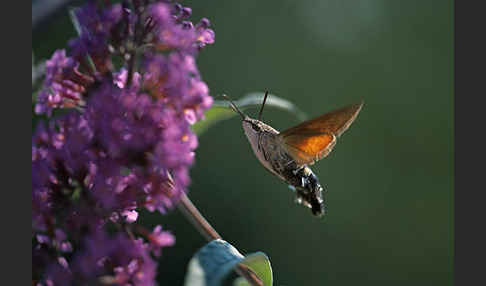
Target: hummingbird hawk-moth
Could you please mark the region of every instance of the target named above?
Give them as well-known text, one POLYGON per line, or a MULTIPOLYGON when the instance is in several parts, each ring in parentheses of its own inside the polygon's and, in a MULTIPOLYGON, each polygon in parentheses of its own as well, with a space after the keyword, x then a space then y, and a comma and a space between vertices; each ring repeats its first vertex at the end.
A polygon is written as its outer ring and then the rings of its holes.
POLYGON ((268 90, 265 94, 259 114, 258 119, 251 118, 242 112, 229 98, 225 96, 233 110, 242 116, 243 129, 256 156, 262 165, 273 174, 288 183, 290 188, 294 190, 296 194, 295 201, 311 209, 313 215, 320 217, 325 214, 325 206, 323 198, 323 188, 318 179, 309 166, 328 155, 335 145, 338 137, 347 130, 362 108, 363 102, 346 106, 302 123, 284 131, 280 132, 261 121, 262 112, 268 95, 268 90))

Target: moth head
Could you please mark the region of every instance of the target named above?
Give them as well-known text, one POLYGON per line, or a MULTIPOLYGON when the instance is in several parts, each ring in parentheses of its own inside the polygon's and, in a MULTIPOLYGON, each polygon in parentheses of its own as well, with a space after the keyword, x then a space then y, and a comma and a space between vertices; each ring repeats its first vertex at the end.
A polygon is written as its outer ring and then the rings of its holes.
POLYGON ((245 118, 242 122, 243 129, 245 134, 250 141, 252 143, 256 144, 256 141, 259 136, 259 134, 263 132, 262 122, 248 117, 249 118, 245 118))
POLYGON ((252 118, 246 117, 242 122, 243 127, 245 130, 246 131, 258 133, 263 131, 263 127, 264 123, 258 120, 252 118))

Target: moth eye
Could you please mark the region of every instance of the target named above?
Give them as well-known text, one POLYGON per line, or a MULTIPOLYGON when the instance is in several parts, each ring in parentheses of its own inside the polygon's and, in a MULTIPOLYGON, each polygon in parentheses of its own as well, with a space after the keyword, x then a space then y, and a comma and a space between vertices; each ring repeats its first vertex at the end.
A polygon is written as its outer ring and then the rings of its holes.
POLYGON ((256 124, 252 124, 252 128, 256 131, 259 131, 259 129, 257 125, 256 124))

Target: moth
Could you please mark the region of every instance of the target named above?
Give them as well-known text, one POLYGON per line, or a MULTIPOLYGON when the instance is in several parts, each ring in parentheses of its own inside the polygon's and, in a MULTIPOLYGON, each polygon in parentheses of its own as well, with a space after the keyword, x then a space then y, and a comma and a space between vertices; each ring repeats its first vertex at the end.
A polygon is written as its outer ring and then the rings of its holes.
POLYGON ((232 109, 241 116, 244 132, 248 139, 254 153, 260 162, 267 170, 287 183, 291 189, 295 191, 295 202, 311 209, 313 215, 320 217, 326 213, 323 195, 323 187, 314 173, 309 166, 322 159, 330 153, 335 145, 337 140, 349 127, 355 119, 363 106, 363 102, 346 106, 330 112, 280 132, 261 121, 262 112, 269 92, 266 91, 259 113, 258 119, 254 119, 245 114, 226 96, 225 97, 229 102, 232 109))

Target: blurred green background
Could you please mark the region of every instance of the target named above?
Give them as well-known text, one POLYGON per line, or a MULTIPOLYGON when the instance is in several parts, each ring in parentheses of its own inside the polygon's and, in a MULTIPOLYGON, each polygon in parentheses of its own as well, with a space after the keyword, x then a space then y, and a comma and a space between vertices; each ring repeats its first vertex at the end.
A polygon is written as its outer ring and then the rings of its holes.
MULTIPOLYGON (((189 196, 223 237, 244 253, 263 251, 269 256, 273 267, 275 285, 453 285, 453 1, 393 1, 377 0, 265 1, 247 0, 243 1, 182 1, 183 5, 193 7, 193 22, 205 17, 209 18, 216 33, 216 43, 206 48, 198 57, 199 68, 213 95, 224 93, 235 99, 249 92, 269 89, 271 93, 294 102, 312 118, 330 110, 363 99, 366 104, 352 127, 342 136, 331 154, 312 168, 328 191, 326 195, 328 214, 322 219, 312 218, 310 211, 293 203, 293 194, 284 183, 264 170, 253 154, 237 118, 219 123, 200 137, 196 163, 191 172, 192 180, 189 196)), ((176 234, 176 246, 166 250, 160 261, 160 285, 182 285, 189 258, 205 241, 177 210, 165 216, 143 213, 141 218, 149 225, 161 224, 176 234)), ((33 32, 33 50, 37 60, 48 58, 56 48, 62 48, 75 33, 65 10, 33 32)), ((280 131, 298 123, 293 115, 269 108, 264 111, 264 121, 280 131)))

